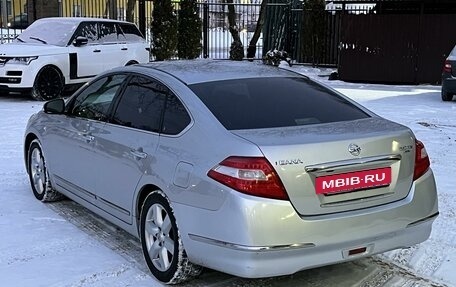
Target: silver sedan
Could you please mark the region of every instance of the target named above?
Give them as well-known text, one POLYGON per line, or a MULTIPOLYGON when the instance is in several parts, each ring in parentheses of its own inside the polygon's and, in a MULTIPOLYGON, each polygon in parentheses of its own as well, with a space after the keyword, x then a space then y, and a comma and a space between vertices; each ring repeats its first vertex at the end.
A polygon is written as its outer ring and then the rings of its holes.
POLYGON ((57 99, 45 103, 44 109, 31 117, 26 128, 24 147, 25 161, 33 193, 38 200, 51 201, 66 196, 141 239, 145 261, 155 277, 165 283, 179 283, 198 275, 202 266, 243 277, 254 278, 291 274, 309 268, 346 261, 420 243, 429 237, 433 221, 438 215, 436 186, 425 147, 408 128, 380 117, 335 91, 294 72, 260 64, 202 60, 198 61, 152 63, 119 68, 103 74, 82 87, 68 100, 57 99))

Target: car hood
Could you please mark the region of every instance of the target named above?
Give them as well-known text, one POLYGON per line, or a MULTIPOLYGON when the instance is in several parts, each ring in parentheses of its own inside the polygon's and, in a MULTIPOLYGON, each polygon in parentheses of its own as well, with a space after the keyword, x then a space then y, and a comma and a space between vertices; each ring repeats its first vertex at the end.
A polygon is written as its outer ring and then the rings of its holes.
POLYGON ((54 55, 53 54, 67 53, 67 47, 62 47, 58 46, 41 44, 29 43, 8 43, 0 45, 0 56, 14 56, 18 57, 35 56, 54 55))

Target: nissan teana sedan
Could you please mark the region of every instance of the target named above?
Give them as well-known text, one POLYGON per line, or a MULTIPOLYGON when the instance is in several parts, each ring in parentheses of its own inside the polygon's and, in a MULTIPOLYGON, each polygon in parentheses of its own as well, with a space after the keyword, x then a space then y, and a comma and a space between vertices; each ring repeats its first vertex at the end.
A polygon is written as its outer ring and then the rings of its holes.
POLYGON ((42 110, 31 117, 26 128, 24 154, 32 190, 38 201, 53 201, 64 195, 129 232, 140 239, 148 268, 157 279, 166 283, 178 283, 198 275, 202 266, 246 278, 255 278, 292 274, 301 270, 355 259, 420 243, 429 237, 433 221, 438 215, 436 184, 425 147, 408 128, 382 118, 337 92, 300 74, 261 64, 199 60, 155 63, 122 67, 103 74, 86 84, 67 100, 57 99, 47 102, 42 110))

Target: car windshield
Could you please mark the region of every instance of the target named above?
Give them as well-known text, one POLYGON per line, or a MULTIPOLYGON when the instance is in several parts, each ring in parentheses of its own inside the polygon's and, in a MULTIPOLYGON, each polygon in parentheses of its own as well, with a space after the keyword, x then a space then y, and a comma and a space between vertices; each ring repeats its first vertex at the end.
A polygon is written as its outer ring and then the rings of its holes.
POLYGON ((268 78, 254 78, 218 81, 194 84, 189 86, 192 90, 203 102, 220 122, 229 130, 253 129, 295 126, 353 120, 370 117, 365 112, 334 92, 311 81, 304 78, 292 77, 272 77, 268 78))
POLYGON ((20 34, 16 40, 16 41, 20 42, 33 43, 39 43, 51 45, 62 46, 66 46, 78 25, 78 23, 74 22, 51 20, 40 20, 36 21, 20 34))

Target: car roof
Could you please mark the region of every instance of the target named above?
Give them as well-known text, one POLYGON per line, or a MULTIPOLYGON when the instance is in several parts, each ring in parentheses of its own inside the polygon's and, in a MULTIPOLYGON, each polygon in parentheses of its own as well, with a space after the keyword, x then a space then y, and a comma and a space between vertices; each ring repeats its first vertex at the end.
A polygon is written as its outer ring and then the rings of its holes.
POLYGON ((127 23, 132 24, 134 23, 110 19, 102 18, 81 17, 49 17, 47 18, 43 18, 36 20, 39 21, 53 21, 63 23, 61 22, 72 23, 78 23, 88 21, 107 22, 127 23))
POLYGON ((233 61, 225 60, 214 60, 196 59, 198 60, 166 61, 154 62, 138 65, 137 66, 147 69, 153 69, 161 71, 171 75, 188 85, 204 82, 250 78, 279 77, 303 77, 303 76, 295 72, 264 64, 260 62, 233 61))

